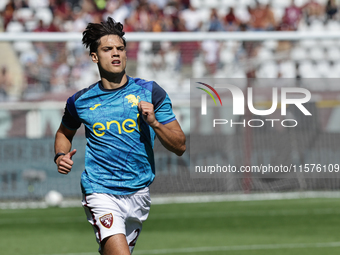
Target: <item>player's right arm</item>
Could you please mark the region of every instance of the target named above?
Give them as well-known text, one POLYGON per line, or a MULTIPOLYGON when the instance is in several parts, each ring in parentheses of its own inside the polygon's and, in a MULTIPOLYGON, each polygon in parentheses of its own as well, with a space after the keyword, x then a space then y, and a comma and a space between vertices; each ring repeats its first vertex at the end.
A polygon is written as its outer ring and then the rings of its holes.
POLYGON ((61 124, 55 136, 55 143, 54 147, 56 156, 58 153, 62 154, 55 159, 55 163, 56 163, 58 168, 58 172, 62 174, 68 174, 71 170, 73 164, 72 157, 76 152, 76 149, 70 152, 72 145, 72 140, 76 132, 76 130, 71 130, 67 128, 61 123, 61 124))
POLYGON ((55 145, 54 143, 55 155, 56 155, 54 160, 57 165, 59 173, 63 174, 67 174, 71 171, 73 163, 72 156, 76 153, 76 149, 70 152, 72 145, 72 141, 75 134, 77 130, 81 124, 76 108, 75 104, 77 93, 68 98, 66 105, 63 117, 59 128, 56 133, 55 138, 55 145))

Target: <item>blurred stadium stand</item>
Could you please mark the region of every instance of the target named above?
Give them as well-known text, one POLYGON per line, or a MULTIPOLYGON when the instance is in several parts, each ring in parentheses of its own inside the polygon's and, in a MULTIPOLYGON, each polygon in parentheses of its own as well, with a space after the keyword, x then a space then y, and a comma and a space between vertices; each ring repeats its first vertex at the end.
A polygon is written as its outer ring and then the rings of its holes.
MULTIPOLYGON (((265 32, 269 33, 291 31, 311 33, 340 32, 339 1, 315 0, 295 0, 292 17, 287 20, 287 8, 292 7, 292 0, 229 0, 116 0, 106 1, 105 7, 92 0, 1 0, 0 5, 0 34, 22 34, 26 32, 33 32, 36 39, 0 42, 1 53, 0 67, 6 67, 10 77, 9 86, 0 84, 0 88, 5 92, 1 96, 0 120, 6 120, 0 123, 0 167, 1 199, 41 198, 50 189, 62 189, 64 196, 79 196, 79 176, 83 168, 83 158, 78 158, 78 166, 71 178, 67 179, 53 171, 53 135, 59 123, 64 102, 74 92, 99 80, 97 68, 91 61, 80 40, 72 40, 44 42, 36 40, 41 32, 48 32, 81 33, 88 22, 99 22, 109 15, 123 23, 126 31, 128 62, 127 71, 129 75, 157 81, 170 94, 175 106, 175 110, 187 135, 190 129, 188 100, 190 78, 245 78, 249 77, 266 78, 340 78, 340 38, 316 38, 304 40, 280 40, 270 39, 262 41, 220 40, 208 37, 204 40, 190 41, 153 41, 149 40, 129 41, 129 32, 174 32, 174 37, 182 37, 177 32, 189 32, 183 13, 187 10, 189 17, 201 17, 193 33, 218 31, 229 36, 236 32, 265 32), (47 172, 44 182, 37 177, 29 182, 24 177, 28 173, 35 174, 40 172, 47 172), (54 106, 38 103, 42 101, 60 101, 54 106), (265 21, 253 20, 258 13, 265 21), (218 15, 218 19, 213 19, 214 8, 218 15), (30 105, 20 103, 37 102, 30 105)), ((210 182, 191 180, 186 168, 190 161, 188 156, 179 159, 169 155, 156 143, 157 155, 156 162, 159 167, 158 177, 153 185, 153 190, 158 193, 213 192, 240 192, 244 189, 242 180, 214 180, 210 182)), ((278 191, 308 189, 336 189, 340 186, 337 180, 333 180, 303 182, 299 179, 286 180, 254 180, 253 191, 278 191)), ((321 88, 317 83, 306 84, 313 90, 338 91, 340 86, 334 82, 330 82, 321 88)), ((81 149, 85 140, 78 138, 84 134, 80 131, 74 145, 81 149)), ((330 136, 329 141, 338 139, 336 134, 330 136)))
MULTIPOLYGON (((198 13, 200 24, 196 31, 215 31, 213 24, 221 24, 221 31, 228 33, 236 31, 339 31, 340 26, 338 9, 339 1, 315 0, 282 0, 278 1, 260 0, 225 1, 219 0, 168 0, 162 1, 154 0, 106 1, 105 7, 92 0, 45 0, 37 1, 19 0, 3 0, 0 5, 0 28, 6 33, 37 32, 82 32, 88 22, 99 22, 110 15, 124 24, 127 32, 169 32, 186 31, 184 11, 189 18, 198 13), (211 16, 215 9, 219 18, 213 21, 211 16), (333 4, 333 15, 329 16, 329 9, 333 4), (268 18, 274 16, 274 25, 268 18), (230 15, 231 7, 235 11, 230 15), (289 13, 290 8, 296 10, 289 13)), ((142 76, 147 79, 164 80, 162 84, 166 89, 175 92, 181 89, 182 95, 190 77, 221 77, 225 76, 246 77, 250 67, 248 63, 254 63, 253 70, 256 77, 267 78, 271 77, 293 78, 298 77, 335 78, 340 76, 339 67, 340 43, 338 39, 324 40, 304 40, 296 42, 282 41, 266 41, 262 43, 222 42, 213 42, 206 51, 200 42, 173 43, 167 42, 132 42, 128 44, 128 55, 129 59, 128 72, 131 76, 142 76), (217 48, 214 53, 209 48, 217 48), (171 83, 167 82, 171 78, 171 83)), ((6 45, 1 46, 2 51, 12 55, 0 61, 0 66, 6 66, 14 80, 12 88, 7 88, 8 100, 29 99, 40 97, 49 92, 55 93, 67 89, 77 89, 98 79, 96 69, 86 58, 86 54, 80 42, 53 43, 45 44, 27 41, 19 41, 11 44, 11 49, 6 45)))

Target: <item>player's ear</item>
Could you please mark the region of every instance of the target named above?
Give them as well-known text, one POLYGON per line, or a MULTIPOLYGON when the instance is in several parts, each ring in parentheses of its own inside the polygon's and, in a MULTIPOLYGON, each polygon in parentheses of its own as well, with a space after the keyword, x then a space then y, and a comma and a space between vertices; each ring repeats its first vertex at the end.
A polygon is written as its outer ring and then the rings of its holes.
POLYGON ((98 57, 96 53, 94 52, 92 52, 91 55, 92 60, 94 63, 98 63, 98 57))

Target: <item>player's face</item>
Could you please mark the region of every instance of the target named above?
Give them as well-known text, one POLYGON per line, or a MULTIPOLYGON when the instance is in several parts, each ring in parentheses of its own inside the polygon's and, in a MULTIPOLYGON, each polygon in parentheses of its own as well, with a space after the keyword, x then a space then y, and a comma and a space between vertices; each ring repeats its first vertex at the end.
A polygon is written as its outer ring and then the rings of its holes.
POLYGON ((125 71, 127 58, 126 56, 126 52, 123 41, 119 36, 115 35, 108 35, 102 37, 96 53, 92 53, 91 55, 93 62, 98 63, 100 70, 108 73, 115 74, 119 74, 125 71))

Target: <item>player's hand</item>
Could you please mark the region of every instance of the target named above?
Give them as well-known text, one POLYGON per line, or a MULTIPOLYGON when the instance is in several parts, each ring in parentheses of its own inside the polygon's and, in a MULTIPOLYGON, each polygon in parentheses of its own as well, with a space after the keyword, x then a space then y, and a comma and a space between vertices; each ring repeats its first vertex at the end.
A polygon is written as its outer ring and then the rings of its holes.
POLYGON ((144 121, 152 127, 154 127, 156 126, 158 122, 156 119, 154 111, 154 107, 153 104, 145 101, 140 101, 138 104, 138 108, 141 115, 144 121))
POLYGON ((56 161, 58 168, 58 172, 62 174, 67 174, 71 171, 73 163, 72 158, 75 153, 76 153, 76 149, 74 149, 74 150, 70 152, 65 155, 60 156, 56 161))

